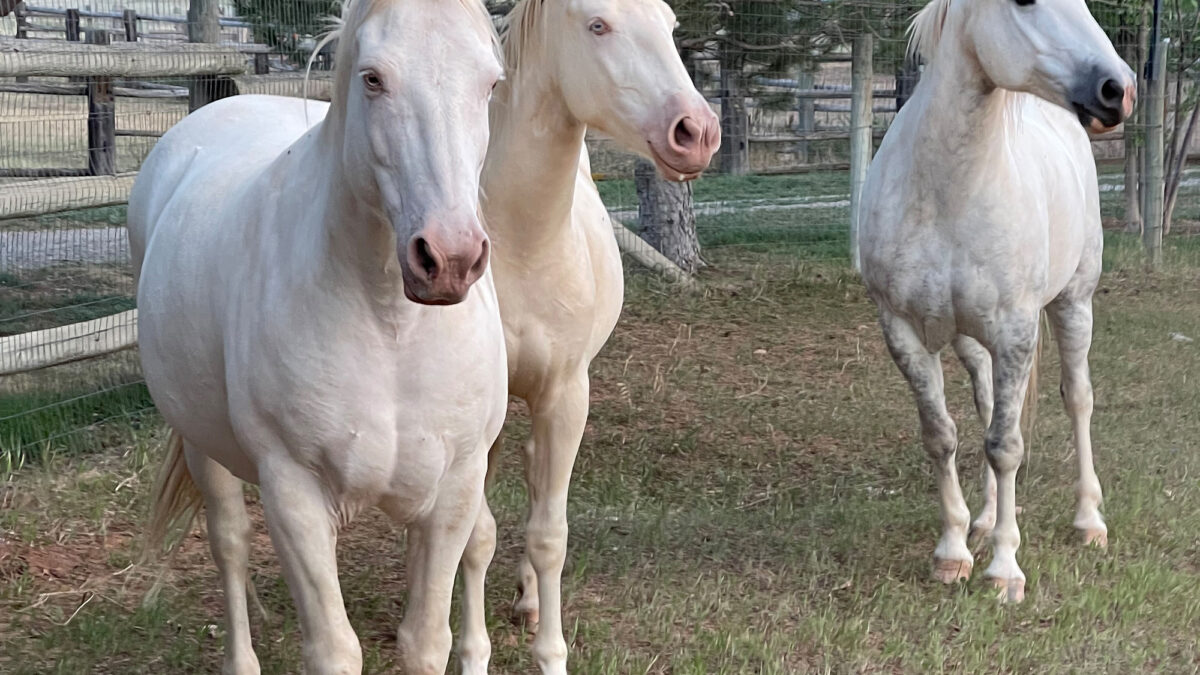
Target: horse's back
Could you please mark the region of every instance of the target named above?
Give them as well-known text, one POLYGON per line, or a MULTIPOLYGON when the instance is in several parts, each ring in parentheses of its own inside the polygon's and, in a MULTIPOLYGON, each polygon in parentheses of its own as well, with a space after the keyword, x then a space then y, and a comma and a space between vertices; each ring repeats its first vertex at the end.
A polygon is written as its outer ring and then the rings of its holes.
MULTIPOLYGON (((309 126, 305 119, 304 100, 288 97, 245 95, 219 100, 196 111, 174 126, 161 138, 144 162, 130 196, 128 212, 128 230, 136 280, 140 275, 143 259, 161 216, 173 200, 181 199, 214 205, 224 200, 226 186, 244 180, 289 147, 309 126)), ((320 121, 328 104, 308 101, 310 122, 320 121)))

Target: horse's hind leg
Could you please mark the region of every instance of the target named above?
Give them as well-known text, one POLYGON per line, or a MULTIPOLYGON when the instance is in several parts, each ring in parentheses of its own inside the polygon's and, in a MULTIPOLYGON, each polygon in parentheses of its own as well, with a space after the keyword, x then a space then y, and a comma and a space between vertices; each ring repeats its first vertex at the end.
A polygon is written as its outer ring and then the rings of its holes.
MULTIPOLYGON (((985 348, 974 339, 960 334, 953 343, 954 350, 968 372, 972 381, 976 411, 985 430, 990 427, 994 402, 991 357, 985 348)), ((990 464, 985 460, 983 464, 984 504, 979 514, 971 526, 968 539, 970 545, 976 546, 990 536, 996 522, 996 475, 990 464)))
POLYGON ((970 577, 974 558, 966 544, 969 512, 962 494, 956 468, 957 430, 945 407, 943 374, 939 355, 928 351, 906 321, 881 309, 880 322, 892 357, 912 388, 918 406, 924 449, 934 462, 940 494, 943 533, 934 555, 933 576, 945 584, 970 577))
POLYGON ((1090 296, 1082 299, 1062 296, 1049 305, 1047 309, 1060 351, 1062 374, 1061 392, 1066 410, 1072 422, 1075 449, 1079 466, 1079 481, 1077 485, 1078 506, 1073 525, 1080 533, 1085 544, 1107 545, 1107 529, 1099 510, 1102 497, 1101 487, 1094 469, 1090 430, 1090 422, 1093 409, 1093 395, 1088 362, 1088 354, 1092 337, 1092 313, 1090 296))
POLYGON ((224 675, 258 675, 260 666, 252 647, 247 604, 247 594, 250 589, 248 570, 249 542, 251 527, 244 500, 242 482, 217 462, 188 446, 185 441, 185 454, 189 472, 204 498, 208 536, 211 551, 220 576, 224 595, 227 632, 223 670, 224 675))

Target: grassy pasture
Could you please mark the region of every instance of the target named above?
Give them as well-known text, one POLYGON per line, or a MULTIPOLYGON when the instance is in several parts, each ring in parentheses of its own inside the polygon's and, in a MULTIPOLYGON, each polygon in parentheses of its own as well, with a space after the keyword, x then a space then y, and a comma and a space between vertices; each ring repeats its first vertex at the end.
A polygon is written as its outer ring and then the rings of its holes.
MULTIPOLYGON (((1195 672, 1199 670, 1200 578, 1199 344, 1171 336, 1200 339, 1200 238, 1172 237, 1164 272, 1144 273, 1137 239, 1114 231, 1109 235, 1092 360, 1097 399, 1093 434, 1111 538, 1108 551, 1082 550, 1072 533, 1074 460, 1057 392, 1057 356, 1046 346, 1036 440, 1018 486, 1028 598, 1020 607, 1001 607, 980 580, 945 588, 926 578, 939 527, 932 471, 920 448, 915 412, 905 384, 885 352, 870 301, 846 265, 845 207, 739 212, 701 216, 699 227, 710 265, 701 273, 703 292, 687 296, 630 266, 626 307, 616 333, 593 367, 593 408, 571 491, 569 560, 563 582, 571 672, 705 674, 841 672, 1195 672)), ((186 540, 157 603, 143 608, 141 599, 159 568, 131 565, 164 434, 138 385, 122 380, 133 370, 127 353, 101 365, 72 365, 53 385, 109 383, 103 406, 69 419, 51 418, 24 432, 46 436, 109 420, 48 443, 2 447, 12 469, 0 469, 0 673, 217 672, 223 636, 219 592, 201 527, 186 540)), ((393 670, 394 631, 404 607, 403 538, 383 517, 369 513, 344 531, 339 552, 344 596, 372 673, 393 670)), ((502 468, 488 493, 500 524, 500 543, 488 586, 494 673, 534 673, 526 635, 506 620, 514 592, 522 503, 518 445, 528 431, 525 413, 514 403, 502 468)), ((255 645, 266 673, 299 673, 299 634, 294 611, 261 521, 254 491, 246 493, 258 526, 252 561, 254 580, 271 617, 253 616, 255 645)), ((964 370, 947 358, 947 391, 962 441, 959 464, 969 505, 978 509, 982 440, 964 370)), ((838 194, 845 185, 820 176, 731 182, 698 182, 698 201, 838 194)), ((5 413, 47 389, 32 377, 0 390, 0 437, 14 431, 5 413)), ((629 188, 608 184, 614 200, 629 188)))

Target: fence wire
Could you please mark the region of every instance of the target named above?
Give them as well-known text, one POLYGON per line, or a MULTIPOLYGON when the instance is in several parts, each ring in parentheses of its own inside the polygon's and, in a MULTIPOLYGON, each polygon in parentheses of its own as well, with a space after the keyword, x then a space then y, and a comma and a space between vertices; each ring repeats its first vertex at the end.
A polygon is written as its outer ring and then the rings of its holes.
MULTIPOLYGON (((117 348, 130 334, 122 319, 135 303, 124 232, 125 203, 134 175, 159 136, 193 109, 212 99, 246 92, 301 96, 301 73, 338 3, 334 0, 59 0, 0 1, 0 338, 0 373, 13 373, 23 363, 61 359, 86 338, 117 348), (54 332, 89 322, 85 332, 54 332)), ((919 79, 920 68, 905 60, 907 22, 923 3, 918 0, 675 0, 678 47, 693 81, 722 118, 724 146, 709 173, 691 186, 700 254, 711 266, 727 268, 772 257, 842 266, 848 262, 851 71, 851 41, 864 31, 874 35, 872 128, 877 143, 919 79)), ((152 406, 138 371, 136 352, 125 350, 94 359, 0 377, 0 450, 9 462, 45 451, 121 440, 151 419, 152 406)), ((1186 160, 1200 152, 1200 130, 1185 142, 1200 86, 1200 21, 1184 2, 1167 9, 1162 34, 1173 42, 1164 64, 1168 80, 1164 99, 1168 171, 1179 175, 1171 238, 1200 228, 1200 168, 1186 160)), ((1103 216, 1118 246, 1137 242, 1141 226, 1137 176, 1144 147, 1144 105, 1124 129, 1093 142, 1099 164, 1103 216)), ((615 219, 635 230, 641 228, 634 156, 592 133, 588 140, 596 183, 615 219)), ((1093 0, 1089 5, 1124 57, 1140 71, 1147 56, 1149 2, 1129 0, 1093 0)), ((313 98, 327 98, 332 48, 315 56, 313 98)), ((499 21, 511 5, 490 6, 499 21)))

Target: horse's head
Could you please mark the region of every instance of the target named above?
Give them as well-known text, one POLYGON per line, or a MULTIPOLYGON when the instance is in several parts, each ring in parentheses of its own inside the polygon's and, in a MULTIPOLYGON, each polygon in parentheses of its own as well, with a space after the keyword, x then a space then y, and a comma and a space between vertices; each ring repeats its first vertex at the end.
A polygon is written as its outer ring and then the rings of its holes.
POLYGON ((1136 93, 1134 72, 1118 56, 1112 44, 1090 13, 1083 0, 965 0, 962 4, 967 48, 973 51, 987 79, 997 87, 1031 93, 1074 112, 1085 127, 1095 132, 1106 131, 1118 125, 1131 114, 1136 93))
POLYGON ((555 78, 571 116, 617 141, 623 147, 654 161, 663 176, 673 180, 693 179, 707 167, 720 142, 720 127, 717 117, 694 86, 677 52, 672 36, 676 21, 673 11, 661 0, 527 0, 526 5, 541 4, 538 8, 526 7, 526 11, 545 12, 538 35, 524 35, 522 39, 543 40, 544 58, 557 69, 555 78))
POLYGON ((492 89, 502 73, 490 20, 478 0, 427 0, 416 2, 381 0, 355 0, 343 25, 338 54, 338 90, 344 111, 343 167, 359 202, 375 208, 392 226, 407 298, 422 304, 453 304, 463 300, 472 284, 482 276, 488 261, 488 241, 479 219, 479 175, 489 137, 487 105, 492 89))

